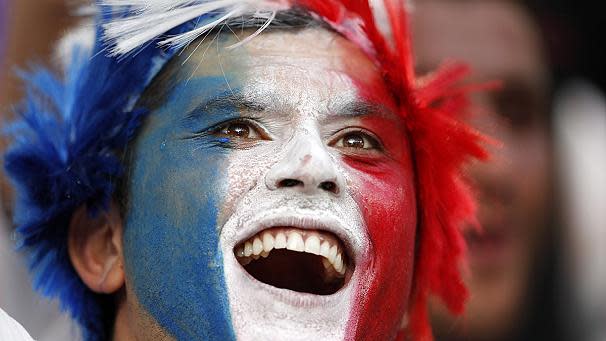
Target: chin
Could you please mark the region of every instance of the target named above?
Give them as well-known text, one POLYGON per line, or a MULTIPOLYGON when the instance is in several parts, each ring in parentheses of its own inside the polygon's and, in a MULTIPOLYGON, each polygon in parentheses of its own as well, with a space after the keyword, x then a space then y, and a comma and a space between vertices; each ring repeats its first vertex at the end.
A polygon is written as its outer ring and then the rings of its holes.
POLYGON ((338 202, 305 200, 294 197, 261 200, 267 204, 245 205, 255 209, 242 208, 229 218, 221 230, 223 259, 233 325, 238 340, 344 340, 355 309, 355 292, 364 276, 369 253, 368 240, 362 218, 352 198, 342 198, 338 202))

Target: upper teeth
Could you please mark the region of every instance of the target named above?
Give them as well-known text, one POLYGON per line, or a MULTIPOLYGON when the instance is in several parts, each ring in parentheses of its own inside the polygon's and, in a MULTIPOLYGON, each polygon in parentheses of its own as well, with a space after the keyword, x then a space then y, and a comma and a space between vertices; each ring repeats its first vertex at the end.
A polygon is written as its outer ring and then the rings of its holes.
POLYGON ((324 266, 328 271, 331 267, 338 275, 343 276, 347 270, 347 266, 344 261, 343 250, 339 241, 329 234, 318 231, 305 231, 293 228, 274 228, 272 229, 263 231, 252 237, 236 248, 236 254, 241 264, 246 265, 254 259, 261 257, 267 257, 273 249, 286 249, 298 252, 304 252, 322 256, 324 266))

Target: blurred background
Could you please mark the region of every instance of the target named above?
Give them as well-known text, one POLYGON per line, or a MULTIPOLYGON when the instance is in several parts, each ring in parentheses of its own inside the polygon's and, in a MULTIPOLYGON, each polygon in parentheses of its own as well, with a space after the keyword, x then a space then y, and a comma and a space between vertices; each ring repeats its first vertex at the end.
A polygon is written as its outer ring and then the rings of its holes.
MULTIPOLYGON (((425 75, 446 61, 462 61, 471 65, 474 71, 471 80, 480 82, 498 79, 504 83, 501 90, 475 94, 474 101, 479 110, 467 120, 481 131, 499 140, 502 145, 489 147, 494 155, 490 163, 468 165, 468 176, 475 183, 480 204, 479 215, 484 231, 467 233, 470 263, 465 276, 471 295, 465 316, 453 318, 436 301, 432 305, 432 318, 437 340, 573 340, 606 341, 606 161, 606 60, 602 24, 606 16, 599 9, 599 2, 584 0, 413 0, 412 28, 418 74, 425 75)), ((54 47, 58 39, 78 21, 73 10, 79 2, 56 0, 0 0, 0 128, 11 119, 11 107, 21 98, 22 86, 14 71, 37 62, 53 66, 54 47)), ((77 334, 69 319, 60 313, 58 305, 33 295, 23 260, 14 253, 13 227, 10 223, 11 190, 0 173, 0 307, 21 322, 36 340, 73 340, 77 334)), ((4 149, 7 141, 0 136, 0 149, 4 149)))
POLYGON ((415 0, 412 20, 417 72, 423 75, 447 60, 465 61, 473 68, 472 81, 484 82, 497 79, 502 82, 502 89, 475 94, 474 103, 478 108, 468 121, 482 132, 497 139, 502 145, 489 147, 492 153, 491 162, 469 165, 468 175, 475 185, 479 202, 479 219, 483 228, 481 232, 470 230, 465 236, 468 242, 469 264, 465 277, 470 293, 466 314, 454 319, 435 301, 432 307, 432 320, 438 340, 575 340, 606 341, 606 249, 602 246, 606 239, 606 122, 604 42, 599 24, 605 19, 594 1, 415 0))

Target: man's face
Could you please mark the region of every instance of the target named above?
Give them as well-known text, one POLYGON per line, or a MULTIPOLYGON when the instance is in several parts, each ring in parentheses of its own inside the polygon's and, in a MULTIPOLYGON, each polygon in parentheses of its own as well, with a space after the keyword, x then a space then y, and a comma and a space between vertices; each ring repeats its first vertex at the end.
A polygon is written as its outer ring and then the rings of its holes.
POLYGON ((546 231, 547 194, 549 189, 549 145, 547 131, 545 96, 547 87, 545 63, 536 29, 520 8, 506 1, 427 1, 418 3, 414 18, 415 41, 419 70, 429 70, 448 58, 468 62, 472 68, 477 81, 503 80, 503 90, 481 93, 475 99, 477 105, 485 110, 470 118, 470 122, 481 131, 502 143, 500 147, 490 148, 493 156, 489 163, 472 165, 469 172, 479 191, 479 217, 483 230, 482 234, 472 231, 467 235, 471 270, 467 281, 471 294, 466 315, 459 329, 452 329, 452 319, 442 324, 443 330, 450 334, 463 333, 472 339, 495 339, 513 328, 516 316, 519 316, 531 278, 532 266, 541 250, 546 231))
MULTIPOLYGON (((161 104, 151 112, 134 146, 126 220, 123 240, 126 269, 127 304, 157 326, 163 334, 182 340, 227 340, 235 336, 241 340, 340 340, 364 335, 377 340, 394 334, 408 301, 411 284, 416 221, 414 177, 405 129, 375 65, 352 44, 335 34, 322 29, 307 29, 295 32, 277 31, 264 33, 237 49, 225 49, 239 40, 232 35, 221 34, 187 50, 160 75, 152 88, 168 89, 161 104)), ((143 323, 138 327, 142 336, 158 332, 143 323)))

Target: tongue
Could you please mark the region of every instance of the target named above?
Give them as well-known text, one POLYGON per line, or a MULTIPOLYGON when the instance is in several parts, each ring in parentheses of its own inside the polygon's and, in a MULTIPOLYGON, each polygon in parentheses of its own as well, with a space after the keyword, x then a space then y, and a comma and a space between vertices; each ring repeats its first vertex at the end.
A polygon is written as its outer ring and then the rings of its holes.
POLYGON ((320 295, 329 295, 334 293, 340 289, 344 283, 344 279, 336 277, 329 269, 326 269, 322 263, 322 257, 307 253, 296 252, 284 249, 272 251, 267 258, 260 258, 252 262, 245 266, 246 271, 250 273, 254 278, 262 282, 276 287, 295 291, 320 295))

